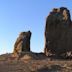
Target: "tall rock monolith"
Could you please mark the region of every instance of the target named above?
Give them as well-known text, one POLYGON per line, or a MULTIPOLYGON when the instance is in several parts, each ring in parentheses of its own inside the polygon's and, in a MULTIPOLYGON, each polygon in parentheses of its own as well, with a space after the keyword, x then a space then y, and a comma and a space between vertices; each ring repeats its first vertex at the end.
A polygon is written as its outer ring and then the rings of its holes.
POLYGON ((68 53, 72 53, 72 25, 70 15, 70 13, 68 9, 64 7, 62 7, 58 9, 56 8, 54 8, 47 17, 46 21, 45 32, 45 45, 44 52, 47 56, 50 55, 65 55, 65 57, 68 53))
POLYGON ((30 45, 31 33, 30 31, 26 32, 21 32, 14 45, 14 47, 13 56, 17 57, 21 55, 22 52, 30 52, 30 45))

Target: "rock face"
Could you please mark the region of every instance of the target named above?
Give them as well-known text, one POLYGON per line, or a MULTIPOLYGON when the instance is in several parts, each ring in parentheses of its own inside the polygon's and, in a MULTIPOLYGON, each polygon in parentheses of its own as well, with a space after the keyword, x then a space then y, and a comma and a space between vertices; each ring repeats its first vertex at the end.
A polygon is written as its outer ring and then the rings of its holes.
POLYGON ((29 31, 27 32, 21 32, 14 45, 14 50, 13 54, 14 56, 18 56, 21 55, 22 52, 30 52, 30 44, 31 32, 29 31))
POLYGON ((54 55, 52 54, 57 55, 65 55, 65 56, 70 54, 71 56, 72 50, 72 26, 70 17, 70 13, 68 9, 64 7, 60 7, 62 8, 56 9, 55 8, 51 11, 53 12, 50 12, 50 13, 46 20, 45 35, 45 45, 44 52, 47 56, 51 54, 54 55))

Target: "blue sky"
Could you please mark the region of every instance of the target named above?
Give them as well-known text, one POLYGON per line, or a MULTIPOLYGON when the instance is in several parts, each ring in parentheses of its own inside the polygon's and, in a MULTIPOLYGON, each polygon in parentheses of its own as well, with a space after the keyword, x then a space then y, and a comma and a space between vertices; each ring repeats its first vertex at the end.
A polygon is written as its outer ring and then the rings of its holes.
POLYGON ((44 48, 44 35, 45 25, 46 17, 53 8, 66 7, 70 10, 70 13, 72 13, 72 0, 0 0, 0 54, 7 53, 8 53, 12 52, 14 47, 13 47, 15 42, 17 38, 19 33, 23 31, 28 31, 29 29, 32 33, 31 42, 31 50, 35 52, 42 52, 44 48))

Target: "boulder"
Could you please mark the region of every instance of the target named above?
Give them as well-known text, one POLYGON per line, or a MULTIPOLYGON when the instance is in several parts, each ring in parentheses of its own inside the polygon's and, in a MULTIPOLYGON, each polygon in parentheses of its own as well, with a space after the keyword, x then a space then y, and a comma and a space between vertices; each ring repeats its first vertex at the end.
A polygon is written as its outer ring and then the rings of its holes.
POLYGON ((47 17, 46 21, 45 32, 45 45, 44 52, 47 56, 50 55, 59 55, 57 56, 61 55, 68 56, 66 55, 68 52, 72 52, 72 24, 70 16, 70 13, 68 9, 64 7, 62 7, 58 9, 56 8, 54 8, 47 17))
POLYGON ((27 32, 21 32, 14 45, 14 50, 13 55, 17 57, 18 56, 20 56, 22 52, 30 52, 30 44, 31 32, 29 31, 27 32))

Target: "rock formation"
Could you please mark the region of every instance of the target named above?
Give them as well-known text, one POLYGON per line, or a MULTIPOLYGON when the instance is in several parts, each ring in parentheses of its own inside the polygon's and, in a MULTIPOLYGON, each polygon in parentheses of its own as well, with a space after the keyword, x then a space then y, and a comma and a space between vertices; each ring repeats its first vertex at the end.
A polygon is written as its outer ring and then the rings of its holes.
POLYGON ((47 56, 52 54, 53 55, 59 55, 57 56, 61 55, 65 56, 63 55, 67 56, 69 52, 70 56, 72 52, 72 26, 71 22, 70 13, 68 9, 64 7, 60 7, 62 8, 56 9, 55 8, 51 11, 53 12, 50 12, 49 17, 48 15, 46 20, 45 35, 45 45, 44 52, 47 56))
POLYGON ((20 56, 22 52, 30 52, 30 44, 31 32, 29 31, 27 32, 21 32, 14 45, 14 49, 13 56, 18 57, 16 56, 20 56))

